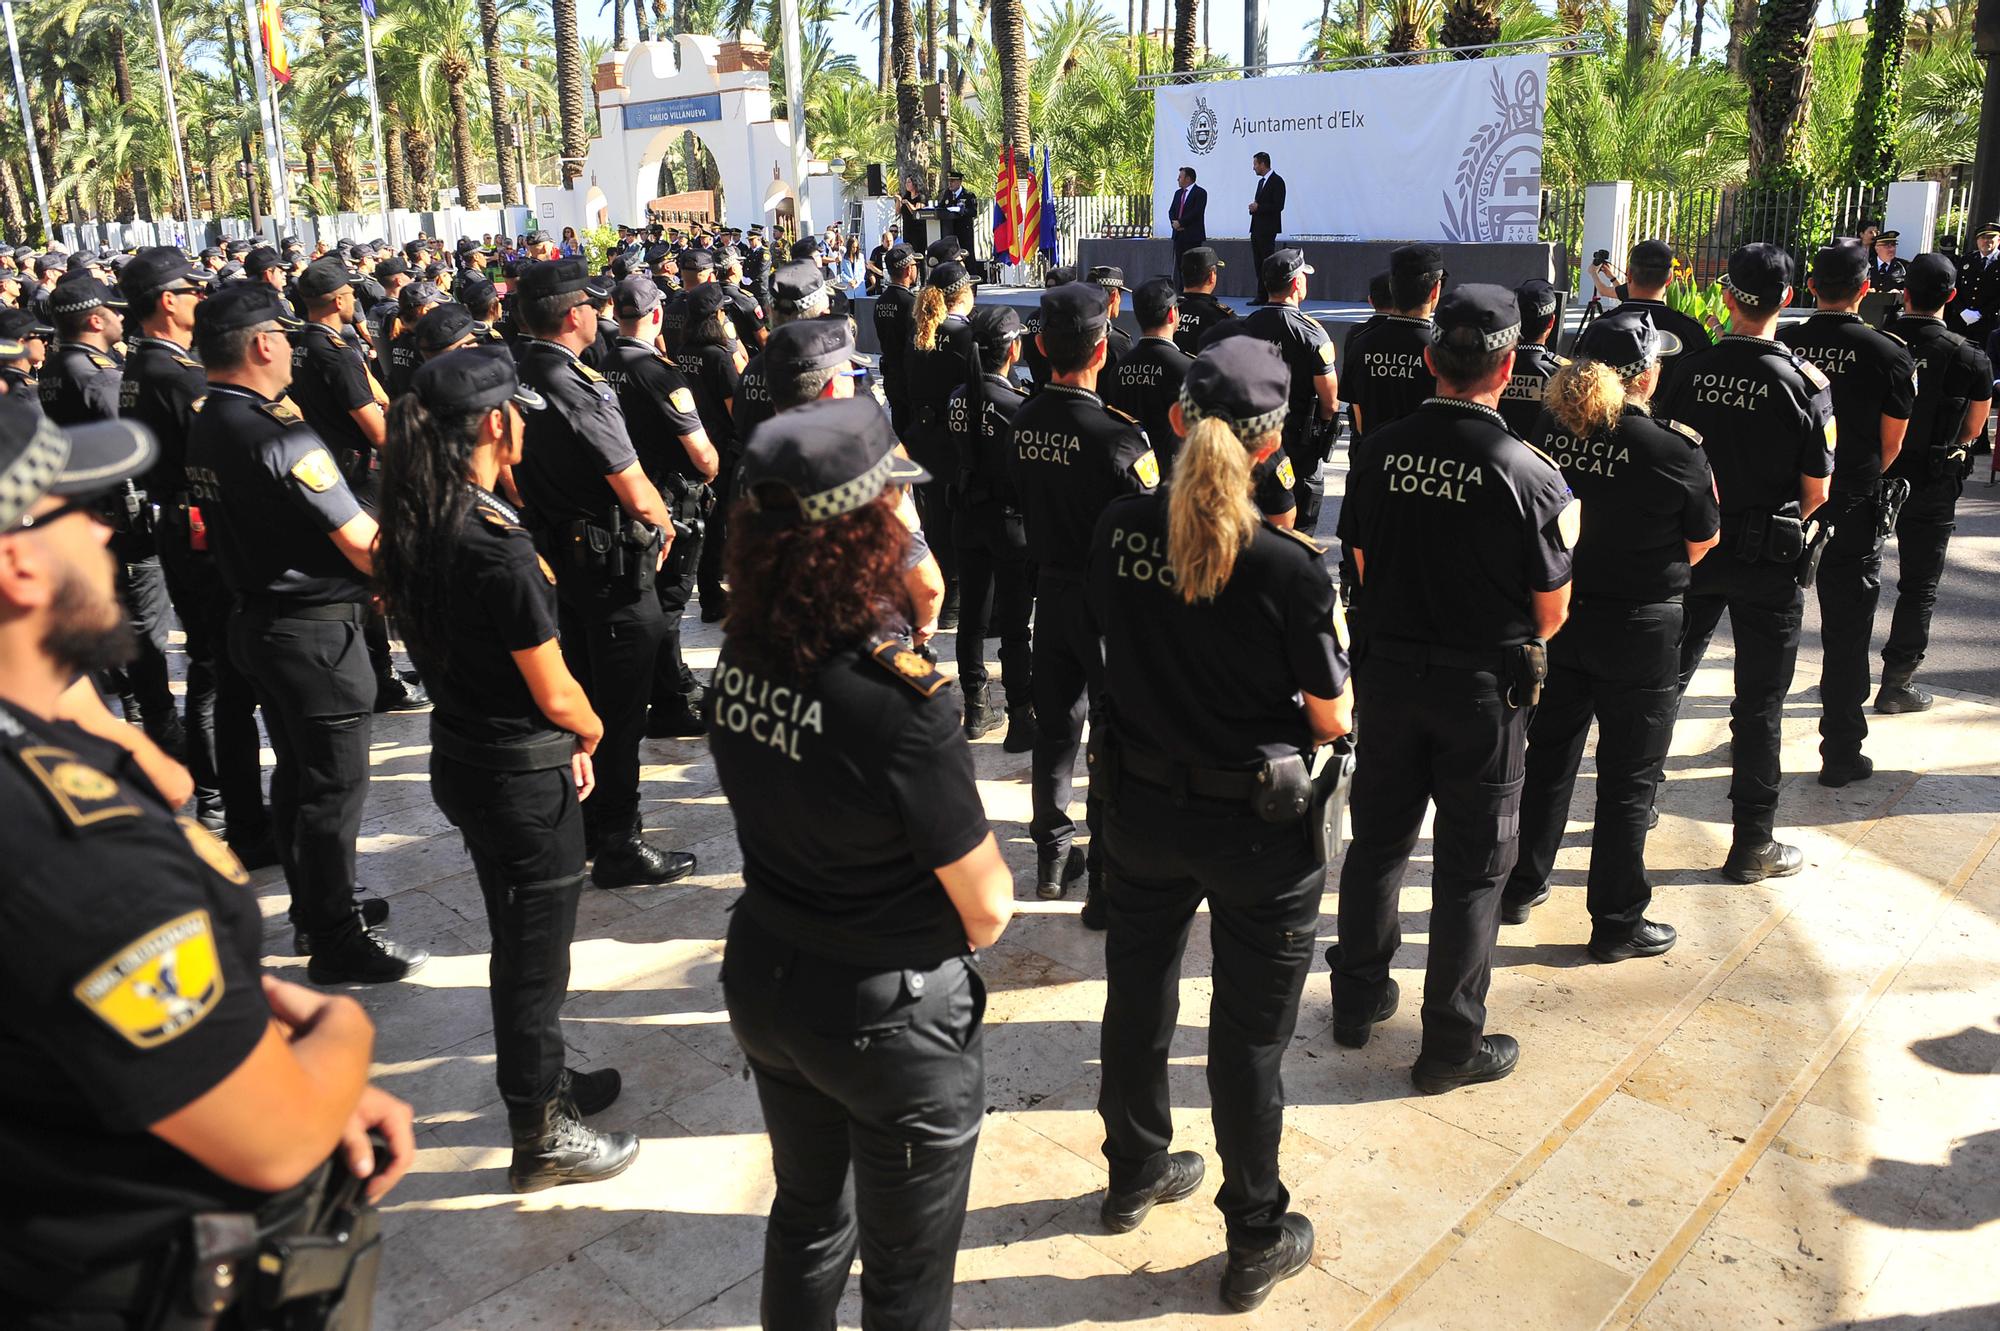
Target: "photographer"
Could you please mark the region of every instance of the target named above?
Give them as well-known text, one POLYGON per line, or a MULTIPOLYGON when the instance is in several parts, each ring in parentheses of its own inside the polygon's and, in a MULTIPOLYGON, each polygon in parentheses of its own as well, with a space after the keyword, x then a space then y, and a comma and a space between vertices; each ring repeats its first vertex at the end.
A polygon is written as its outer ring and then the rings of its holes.
POLYGON ((1648 309, 1654 326, 1680 344, 1680 351, 1661 355, 1658 400, 1665 401, 1677 384, 1677 372, 1685 357, 1714 343, 1715 339, 1702 323, 1664 303, 1664 296, 1673 276, 1675 256, 1670 246, 1662 240, 1641 240, 1629 252, 1626 278, 1618 281, 1608 251, 1599 250, 1592 256, 1591 277, 1598 297, 1648 309))

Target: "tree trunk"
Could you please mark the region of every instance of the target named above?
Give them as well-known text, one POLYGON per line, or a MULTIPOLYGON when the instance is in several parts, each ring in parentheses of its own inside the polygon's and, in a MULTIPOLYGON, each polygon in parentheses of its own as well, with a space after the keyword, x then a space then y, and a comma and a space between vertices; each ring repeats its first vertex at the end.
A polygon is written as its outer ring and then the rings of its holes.
POLYGON ((886 0, 892 7, 892 60, 895 79, 896 120, 896 160, 899 184, 916 180, 927 195, 931 183, 925 178, 929 163, 929 144, 922 107, 922 89, 919 80, 918 51, 913 6, 918 0, 886 0))
POLYGON ((653 40, 648 14, 647 0, 632 0, 632 5, 638 42, 644 44, 653 40))
MULTIPOLYGON (((622 52, 628 50, 630 46, 627 33, 624 0, 612 0, 614 33, 613 40, 614 49, 622 52)), ((485 4, 482 0, 482 21, 484 14, 485 4)))
MULTIPOLYGON (((514 150, 512 123, 508 113, 500 22, 497 0, 479 0, 485 69, 493 135, 503 206, 519 206, 526 201, 514 150)), ((617 21, 617 47, 625 50, 623 0, 613 0, 617 21)))
POLYGON ((1025 152, 1030 145, 1027 49, 1023 0, 994 0, 991 9, 991 30, 995 58, 999 67, 1001 103, 1001 142, 1025 152))
POLYGON ((339 211, 353 213, 361 212, 358 160, 358 153, 355 141, 350 135, 336 132, 329 141, 329 151, 334 175, 336 200, 339 211))
POLYGON ((878 47, 878 92, 888 92, 893 85, 894 77, 892 63, 890 20, 891 10, 891 0, 876 0, 878 47))
POLYGON ((1326 58, 1326 42, 1329 32, 1331 0, 1322 0, 1322 7, 1314 45, 1314 60, 1322 60, 1326 58))
POLYGON ((1628 88, 1637 84, 1639 72, 1645 62, 1648 48, 1647 35, 1650 26, 1651 6, 1650 0, 1626 0, 1624 66, 1628 88))
POLYGON ((436 207, 436 191, 433 177, 434 159, 434 147, 427 133, 410 124, 404 128, 404 141, 409 170, 410 209, 417 211, 430 211, 436 207))
POLYGON ((14 164, 10 161, 0 161, 0 221, 4 221, 9 236, 24 236, 27 232, 27 213, 14 164))
POLYGON ((1706 0, 1693 0, 1693 10, 1689 58, 1689 66, 1699 63, 1702 48, 1703 34, 1706 18, 1706 0))
POLYGON ((387 178, 386 182, 391 208, 406 211, 412 207, 410 186, 406 170, 408 150, 403 131, 403 117, 396 104, 392 100, 381 107, 385 143, 383 168, 387 178))
POLYGON ((470 74, 469 64, 448 60, 444 69, 452 118, 452 144, 454 164, 454 178, 459 197, 459 206, 470 211, 479 207, 479 198, 472 168, 472 161, 474 152, 467 85, 470 74))
POLYGON ((1757 0, 1732 0, 1729 21, 1729 35, 1726 50, 1726 63, 1731 72, 1742 76, 1747 70, 1747 47, 1757 22, 1757 0))
POLYGON ((1905 0, 1874 0, 1868 15, 1868 36, 1852 130, 1850 170, 1855 181, 1873 184, 1894 179, 1896 166, 1894 133, 1900 96, 1900 79, 1908 20, 1905 0))
POLYGON ((1356 0, 1355 11, 1355 35, 1365 50, 1370 40, 1370 11, 1369 0, 1356 0))
POLYGON ((588 86, 577 20, 576 0, 552 0, 561 129, 561 154, 566 160, 562 162, 562 178, 566 188, 573 188, 573 183, 582 173, 584 157, 588 149, 585 102, 588 86))
POLYGON ((1752 184, 1787 183, 1806 172, 1804 126, 1808 115, 1812 71, 1810 46, 1816 9, 1814 0, 1765 0, 1757 27, 1744 51, 1749 92, 1748 119, 1749 141, 1748 177, 1752 184))
POLYGON ((1175 10, 1175 31, 1172 69, 1177 72, 1187 72, 1194 68, 1197 37, 1197 15, 1201 7, 1200 0, 1174 0, 1175 10))
POLYGON ((207 209, 211 216, 219 219, 227 213, 227 199, 224 184, 224 173, 227 169, 227 164, 221 154, 217 152, 205 165, 205 186, 207 209))
POLYGON ((1150 43, 1150 0, 1139 0, 1139 34, 1140 38, 1139 55, 1139 70, 1142 74, 1147 72, 1148 50, 1150 43))
POLYGON ((935 82, 937 65, 937 41, 939 29, 936 0, 924 0, 924 41, 920 72, 923 81, 927 83, 935 82))

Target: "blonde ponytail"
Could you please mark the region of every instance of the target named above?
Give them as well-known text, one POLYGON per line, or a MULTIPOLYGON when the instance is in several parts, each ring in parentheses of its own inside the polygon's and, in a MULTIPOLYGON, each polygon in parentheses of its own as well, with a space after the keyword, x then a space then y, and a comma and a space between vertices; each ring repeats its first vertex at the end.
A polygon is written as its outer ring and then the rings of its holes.
POLYGON ((1193 420, 1175 460, 1174 470, 1168 482, 1168 562, 1173 571, 1177 590, 1188 605, 1212 599, 1226 586, 1239 553, 1249 545, 1260 519, 1250 497, 1252 478, 1251 456, 1227 422, 1212 418, 1193 420))
POLYGON ((926 285, 918 295, 913 342, 916 348, 927 352, 935 349, 937 331, 948 311, 945 295, 939 288, 926 285))
POLYGON ((1558 369, 1544 387, 1543 404, 1567 432, 1580 437, 1608 434, 1615 428, 1627 400, 1627 383, 1613 368, 1600 362, 1577 359, 1558 369))

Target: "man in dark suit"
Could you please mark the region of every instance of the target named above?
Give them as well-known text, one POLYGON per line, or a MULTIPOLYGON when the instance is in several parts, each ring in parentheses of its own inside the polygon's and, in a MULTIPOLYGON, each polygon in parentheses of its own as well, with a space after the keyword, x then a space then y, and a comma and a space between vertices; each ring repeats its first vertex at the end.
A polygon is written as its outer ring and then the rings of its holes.
POLYGON ((984 275, 976 257, 975 231, 978 214, 978 197, 964 187, 962 174, 955 170, 949 173, 947 192, 938 200, 937 208, 941 216, 941 226, 944 234, 956 237, 970 267, 978 277, 984 275))
POLYGON ((2000 223, 1986 222, 1974 228, 1972 242, 1961 261, 1956 293, 1946 312, 1945 321, 1949 329, 1972 340, 1975 346, 1983 346, 1989 335, 2000 328, 2000 223))
POLYGON ((1207 191, 1196 183, 1196 171, 1190 166, 1182 166, 1178 174, 1178 189, 1170 202, 1169 217, 1177 274, 1186 250, 1206 246, 1205 215, 1207 191))
POLYGON ((1276 242, 1282 227, 1282 215, 1285 202, 1285 181, 1272 170, 1269 154, 1261 151, 1253 156, 1253 167, 1258 178, 1253 200, 1249 206, 1251 240, 1255 268, 1261 273, 1264 262, 1276 248, 1276 242))

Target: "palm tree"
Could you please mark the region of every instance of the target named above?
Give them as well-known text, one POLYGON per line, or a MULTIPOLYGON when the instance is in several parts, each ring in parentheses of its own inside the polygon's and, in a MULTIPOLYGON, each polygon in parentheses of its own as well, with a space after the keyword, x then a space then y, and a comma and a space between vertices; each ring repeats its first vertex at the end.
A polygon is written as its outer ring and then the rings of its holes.
POLYGON ((1413 63, 1407 54, 1424 49, 1430 29, 1438 17, 1439 0, 1388 0, 1389 31, 1384 45, 1384 50, 1400 57, 1389 62, 1393 64, 1413 63))
POLYGON ((1478 53, 1466 52, 1462 48, 1490 45, 1500 38, 1501 18, 1494 0, 1446 0, 1439 31, 1443 48, 1459 50, 1458 58, 1467 58, 1478 53))
POLYGON ((609 8, 613 21, 613 45, 615 49, 622 51, 629 49, 629 44, 626 27, 625 0, 601 0, 599 11, 600 15, 609 8))
POLYGON ((991 7, 992 52, 999 76, 1002 142, 1022 151, 1030 147, 1029 108, 1029 61, 1023 0, 993 0, 991 7))
POLYGON ((588 148, 585 120, 586 81, 575 0, 551 0, 557 62, 557 86, 561 128, 562 176, 565 187, 573 188, 573 182, 582 174, 583 160, 588 148))
POLYGON ((1194 67, 1194 51, 1196 43, 1197 12, 1200 7, 1200 0, 1174 0, 1175 14, 1175 29, 1173 63, 1173 71, 1181 73, 1190 72, 1194 67))
POLYGON ((1745 51, 1745 71, 1748 88, 1748 166, 1751 182, 1762 184, 1802 182, 1808 168, 1802 135, 1810 100, 1812 67, 1810 54, 1816 5, 1812 0, 1764 0, 1755 31, 1745 51))
POLYGON ((888 0, 892 10, 892 62, 895 81, 896 127, 896 164, 899 184, 913 180, 923 181, 928 189, 929 144, 922 104, 922 91, 918 81, 917 46, 913 6, 918 0, 888 0))
POLYGON ((1867 46, 1862 67, 1859 95, 1854 105, 1852 148, 1848 164, 1855 180, 1872 183, 1892 179, 1896 169, 1895 132, 1908 17, 1905 0, 1875 0, 1869 9, 1867 46))
MULTIPOLYGON (((503 206, 518 206, 526 202, 514 151, 512 128, 506 105, 506 80, 504 71, 499 0, 478 0, 479 16, 492 132, 503 206)), ((616 13, 616 43, 619 49, 625 49, 622 0, 609 0, 616 13)))

